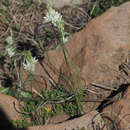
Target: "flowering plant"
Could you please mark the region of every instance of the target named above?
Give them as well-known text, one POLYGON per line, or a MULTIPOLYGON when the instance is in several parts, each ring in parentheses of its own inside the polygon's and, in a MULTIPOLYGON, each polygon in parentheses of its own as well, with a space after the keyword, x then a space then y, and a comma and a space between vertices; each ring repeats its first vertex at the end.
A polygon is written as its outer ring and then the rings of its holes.
POLYGON ((13 57, 15 53, 15 48, 9 45, 6 47, 7 54, 8 52, 9 57, 13 57))
MULTIPOLYGON (((69 54, 67 50, 64 45, 64 42, 65 44, 68 40, 68 37, 65 35, 67 34, 64 29, 64 20, 62 19, 62 15, 54 10, 50 5, 47 5, 47 8, 48 12, 47 12, 45 17, 43 18, 47 21, 51 21, 54 26, 57 27, 61 34, 61 39, 60 43, 65 60, 67 68, 69 73, 70 83, 71 83, 70 86, 75 96, 75 99, 77 107, 78 107, 77 112, 79 115, 83 114, 81 102, 80 102, 81 100, 78 95, 81 95, 79 91, 78 93, 77 90, 76 91, 74 84, 75 86, 73 75, 71 68, 71 66, 69 62, 67 54, 68 56, 69 54)), ((73 63, 72 58, 70 58, 71 60, 71 64, 74 65, 74 61, 73 63)), ((77 68, 75 66, 75 72, 77 72, 77 68)), ((80 80, 79 75, 79 74, 77 76, 80 80)), ((80 81, 79 82, 80 84, 80 81)))
POLYGON ((13 39, 12 36, 8 36, 5 41, 10 45, 14 44, 13 43, 13 39))
POLYGON ((30 51, 28 51, 26 59, 26 63, 23 63, 24 70, 25 69, 29 71, 29 72, 33 72, 35 69, 35 64, 36 64, 38 60, 34 57, 32 57, 32 55, 30 51))
POLYGON ((10 58, 14 56, 15 52, 15 48, 12 46, 13 42, 13 38, 10 36, 8 36, 5 41, 6 41, 8 45, 6 46, 6 50, 10 58))
POLYGON ((66 43, 68 41, 68 37, 65 36, 66 32, 64 32, 64 20, 62 19, 62 15, 53 9, 52 8, 48 3, 47 7, 48 13, 47 11, 45 18, 44 16, 45 21, 48 21, 46 22, 51 21, 54 26, 58 28, 58 29, 61 33, 61 34, 62 38, 61 36, 63 43, 66 43))

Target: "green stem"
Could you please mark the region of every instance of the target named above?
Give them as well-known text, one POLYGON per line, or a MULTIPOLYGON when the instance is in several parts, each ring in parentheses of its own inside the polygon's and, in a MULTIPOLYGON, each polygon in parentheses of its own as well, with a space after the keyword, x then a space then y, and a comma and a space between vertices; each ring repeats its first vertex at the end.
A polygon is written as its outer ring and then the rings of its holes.
MULTIPOLYGON (((74 94, 75 99, 78 109, 78 115, 81 115, 82 113, 82 111, 81 104, 76 91, 74 88, 74 83, 73 74, 72 76, 71 68, 66 55, 66 47, 65 49, 63 39, 61 39, 61 44, 60 44, 62 49, 65 60, 67 68, 69 73, 69 77, 71 82, 71 86, 70 84, 71 89, 74 94)), ((62 38, 64 35, 62 32, 62 34, 62 38)))

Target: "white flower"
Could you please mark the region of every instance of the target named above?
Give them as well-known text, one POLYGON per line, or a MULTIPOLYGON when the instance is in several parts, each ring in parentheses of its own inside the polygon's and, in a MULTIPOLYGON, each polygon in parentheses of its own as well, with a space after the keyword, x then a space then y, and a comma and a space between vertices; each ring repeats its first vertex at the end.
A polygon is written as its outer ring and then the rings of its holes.
POLYGON ((12 36, 8 36, 5 41, 10 45, 14 44, 13 43, 13 39, 12 36))
POLYGON ((60 27, 61 29, 61 25, 63 27, 64 22, 62 18, 62 15, 53 9, 52 9, 50 5, 47 5, 48 13, 47 11, 45 18, 44 16, 45 21, 51 21, 53 25, 59 28, 60 27))
POLYGON ((9 56, 9 57, 13 57, 15 53, 15 48, 12 46, 8 45, 7 47, 6 45, 6 50, 9 56))
POLYGON ((52 21, 56 27, 56 23, 58 23, 62 21, 62 15, 54 10, 55 9, 52 9, 50 5, 47 5, 48 12, 46 13, 46 17, 44 17, 46 21, 52 21))
POLYGON ((38 60, 34 57, 32 57, 31 52, 28 52, 28 54, 25 62, 27 63, 23 63, 24 70, 25 69, 29 71, 29 72, 33 72, 35 69, 35 64, 36 64, 38 60))
POLYGON ((68 41, 68 37, 66 36, 65 38, 64 25, 64 20, 62 19, 62 15, 53 9, 52 8, 48 3, 47 7, 48 13, 47 11, 45 18, 44 16, 45 21, 51 21, 53 25, 57 27, 61 33, 63 43, 66 43, 68 41))
POLYGON ((13 40, 12 36, 8 36, 5 41, 6 41, 8 45, 6 46, 6 50, 9 56, 9 57, 13 57, 15 53, 15 48, 11 45, 13 44, 13 40))
POLYGON ((46 21, 52 21, 53 25, 56 26, 58 25, 56 24, 62 21, 62 16, 57 12, 53 9, 51 9, 47 11, 49 12, 46 13, 46 17, 44 17, 46 21))

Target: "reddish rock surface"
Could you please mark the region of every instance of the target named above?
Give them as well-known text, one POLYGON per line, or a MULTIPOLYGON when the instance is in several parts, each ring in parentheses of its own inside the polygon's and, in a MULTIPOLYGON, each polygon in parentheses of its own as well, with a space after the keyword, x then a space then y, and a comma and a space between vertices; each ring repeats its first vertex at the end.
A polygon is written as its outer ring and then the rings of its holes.
POLYGON ((86 130, 91 130, 95 128, 103 128, 104 130, 106 129, 104 125, 103 121, 100 116, 98 112, 94 111, 90 113, 78 118, 71 120, 66 121, 62 123, 60 123, 53 125, 37 126, 27 128, 27 130, 74 130, 72 129, 76 130, 80 130, 84 128, 86 130))
POLYGON ((130 85, 123 99, 115 104, 117 106, 121 106, 122 108, 120 115, 120 116, 121 120, 120 118, 121 123, 120 121, 121 125, 121 127, 125 129, 130 129, 130 85))
POLYGON ((5 114, 9 120, 13 120, 14 121, 22 119, 22 115, 17 112, 16 109, 19 111, 21 111, 19 109, 19 105, 17 104, 19 104, 17 100, 14 98, 10 96, 6 95, 0 93, 0 108, 5 114))
POLYGON ((121 129, 126 130, 130 129, 130 85, 129 87, 125 93, 124 92, 124 97, 120 100, 116 102, 111 105, 107 106, 103 111, 105 117, 108 117, 106 118, 108 122, 108 119, 110 119, 109 122, 109 124, 108 124, 111 129, 112 129, 112 128, 114 125, 114 123, 116 127, 116 125, 121 129), (111 123, 110 121, 111 119, 111 123))
MULTIPOLYGON (((71 56, 78 67, 81 74, 81 78, 85 80, 86 84, 85 85, 83 81, 83 88, 87 88, 87 86, 91 83, 97 83, 102 85, 108 88, 108 89, 112 89, 115 87, 119 88, 118 87, 122 84, 129 82, 127 76, 123 73, 122 73, 120 69, 120 65, 128 61, 129 61, 130 44, 130 15, 129 10, 130 4, 129 2, 124 4, 119 7, 113 7, 110 9, 105 13, 99 17, 96 18, 89 22, 87 26, 81 31, 75 34, 70 38, 69 42, 65 45, 69 53, 68 57, 69 61, 71 56)), ((45 81, 48 82, 48 78, 51 81, 55 80, 55 83, 60 82, 64 84, 64 80, 63 82, 60 74, 67 76, 68 73, 61 48, 59 46, 56 50, 50 51, 46 54, 45 53, 45 58, 43 62, 44 67, 42 67, 38 64, 37 63, 36 69, 36 73, 43 75, 44 79, 39 77, 38 79, 41 83, 40 88, 45 88, 45 81), (44 70, 46 70, 51 77, 51 79, 44 70)), ((102 91, 102 89, 98 89, 100 93, 100 91, 105 92, 101 94, 106 97, 110 94, 105 91, 102 91)), ((47 84, 46 82, 46 86, 47 88, 47 84)), ((89 88, 90 89, 93 87, 89 88)))
MULTIPOLYGON (((129 70, 127 75, 124 71, 129 69, 126 67, 120 67, 125 64, 129 66, 129 62, 130 58, 129 56, 130 50, 130 12, 129 14, 130 2, 124 4, 119 7, 113 7, 101 16, 96 18, 89 22, 87 26, 81 31, 75 34, 70 38, 69 42, 65 45, 69 53, 68 57, 69 61, 71 56, 78 67, 81 74, 81 78, 83 79, 83 88, 91 90, 96 93, 88 93, 88 98, 92 99, 95 98, 101 100, 103 100, 108 97, 113 89, 120 89, 121 85, 129 83, 129 70), (92 82, 100 85, 97 87, 93 87, 92 82), (99 86, 103 86, 107 90, 99 88, 99 86)), ((50 84, 48 83, 48 79, 54 83, 53 80, 54 79, 56 83, 59 82, 65 85, 65 83, 60 74, 62 73, 66 77, 68 73, 67 70, 62 51, 59 46, 56 50, 50 51, 45 55, 45 60, 43 61, 44 67, 44 69, 43 68, 38 64, 36 68, 36 72, 44 76, 44 83, 46 80, 46 87, 50 88, 50 84), (51 80, 48 75, 47 75, 44 70, 45 68, 46 70, 52 78, 51 80), (60 73, 58 72, 60 69, 60 73)), ((98 107, 99 103, 86 103, 85 111, 87 112, 98 107)), ((46 88, 43 84, 41 87, 46 88)), ((75 86, 76 87, 77 83, 75 86)))

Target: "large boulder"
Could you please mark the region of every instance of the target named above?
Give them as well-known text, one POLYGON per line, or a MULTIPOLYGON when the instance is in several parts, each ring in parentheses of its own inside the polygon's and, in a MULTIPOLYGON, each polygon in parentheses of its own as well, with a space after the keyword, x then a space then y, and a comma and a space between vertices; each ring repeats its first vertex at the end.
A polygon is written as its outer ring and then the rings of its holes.
MULTIPOLYGON (((99 17, 96 18, 90 21, 86 27, 81 31, 73 35, 65 46, 67 49, 69 53, 69 55, 67 55, 69 61, 71 61, 70 58, 72 58, 75 63, 78 67, 81 74, 81 78, 82 78, 86 81, 86 85, 84 85, 84 88, 92 83, 99 84, 106 87, 106 89, 110 90, 114 90, 115 88, 113 87, 118 87, 122 84, 128 83, 127 78, 128 80, 127 75, 126 76, 123 72, 123 68, 121 68, 121 65, 129 60, 130 44, 129 45, 130 37, 130 17, 129 10, 130 4, 129 2, 124 4, 119 7, 113 7, 110 9, 105 13, 99 17)), ((52 50, 48 52, 45 56, 44 61, 42 62, 44 66, 37 64, 36 69, 36 73, 44 76, 41 78, 39 78, 40 83, 44 80, 50 79, 53 83, 53 78, 57 83, 60 79, 60 74, 64 74, 65 75, 68 73, 66 67, 66 65, 64 59, 63 53, 60 47, 59 46, 56 50, 52 50)))

